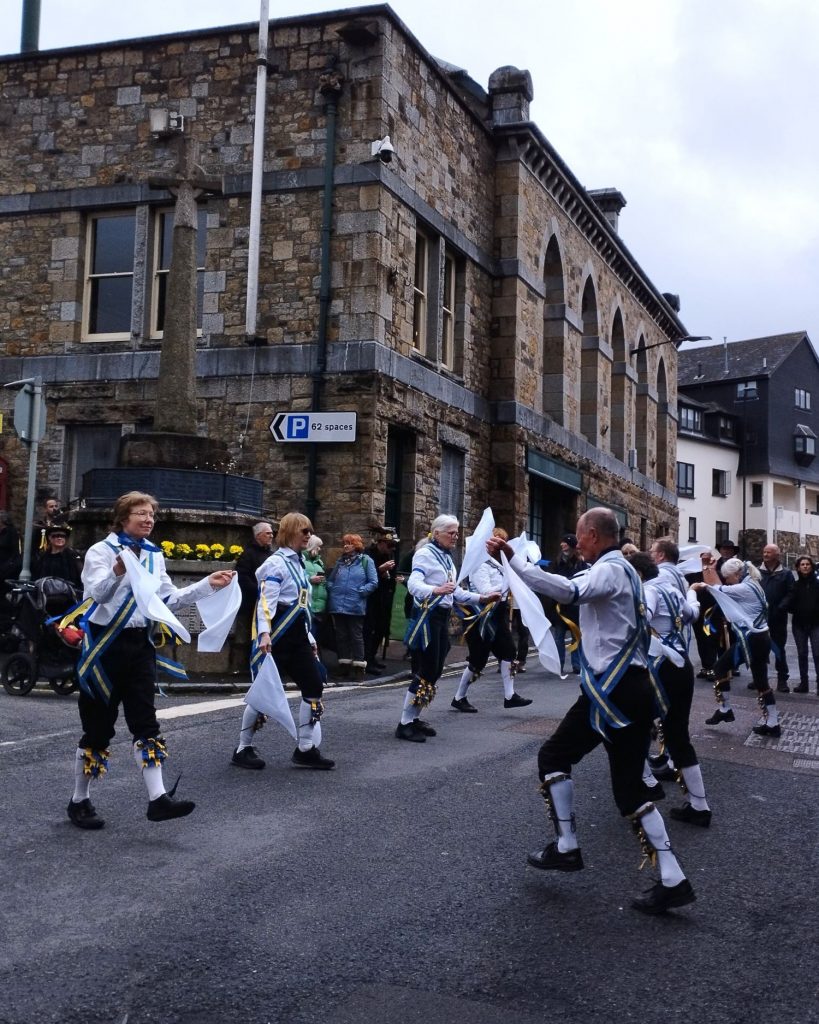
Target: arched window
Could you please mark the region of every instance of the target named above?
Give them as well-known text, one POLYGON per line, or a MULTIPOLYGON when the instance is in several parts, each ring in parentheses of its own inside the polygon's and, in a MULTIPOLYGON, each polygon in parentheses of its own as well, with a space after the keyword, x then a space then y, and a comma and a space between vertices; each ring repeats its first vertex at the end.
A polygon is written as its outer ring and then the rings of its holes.
POLYGON ((649 456, 650 444, 649 408, 648 362, 645 347, 645 339, 642 333, 638 336, 636 359, 637 383, 635 426, 635 446, 637 453, 637 469, 645 475, 650 475, 649 456))
POLYGON ((583 333, 581 344, 580 432, 592 445, 599 446, 600 442, 599 430, 601 397, 600 390, 599 359, 599 325, 597 297, 591 275, 586 280, 582 295, 581 310, 583 333))
POLYGON ((673 485, 669 479, 669 470, 670 464, 668 448, 669 448, 670 420, 669 414, 667 378, 664 359, 660 358, 658 367, 657 386, 657 437, 656 460, 656 479, 663 486, 668 488, 673 485))
POLYGON ((543 337, 543 412, 562 425, 569 426, 570 418, 567 403, 567 391, 565 375, 569 369, 567 354, 568 326, 566 321, 565 290, 563 264, 556 234, 551 236, 545 253, 543 273, 544 292, 543 337))
POLYGON ((611 417, 611 436, 610 445, 612 454, 623 462, 628 461, 628 450, 631 446, 631 433, 634 417, 634 387, 633 372, 626 344, 622 313, 619 308, 615 311, 611 331, 611 345, 613 355, 611 417))

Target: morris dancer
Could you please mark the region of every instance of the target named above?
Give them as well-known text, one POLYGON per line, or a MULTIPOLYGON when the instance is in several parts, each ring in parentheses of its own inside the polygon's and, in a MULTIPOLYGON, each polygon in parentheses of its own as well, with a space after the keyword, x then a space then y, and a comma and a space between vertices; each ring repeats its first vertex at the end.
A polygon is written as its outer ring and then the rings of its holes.
MULTIPOLYGON (((257 640, 254 646, 254 660, 270 653, 279 671, 286 671, 296 683, 301 692, 298 726, 298 744, 292 756, 293 765, 302 768, 332 770, 336 763, 320 754, 323 681, 318 659, 316 643, 310 631, 310 603, 311 585, 307 575, 302 554, 313 532, 311 521, 301 513, 288 513, 281 519, 276 537, 278 548, 258 569, 259 597, 256 613, 257 640)), ((238 745, 232 756, 232 765, 261 771, 266 765, 253 745, 253 736, 266 717, 248 703, 243 714, 238 745)))
MULTIPOLYGON (((479 678, 487 663, 490 653, 496 655, 504 688, 504 709, 528 706, 533 702, 515 692, 514 679, 516 647, 510 631, 509 588, 505 581, 500 565, 495 558, 485 560, 470 577, 470 583, 480 594, 501 593, 501 599, 491 606, 485 606, 487 611, 475 617, 466 627, 465 633, 469 654, 468 664, 463 673, 451 707, 459 712, 474 713, 478 710, 467 700, 467 691, 471 684, 479 678)), ((509 533, 496 526, 491 534, 507 542, 509 533)))
POLYGON ((703 582, 694 584, 694 590, 710 589, 731 627, 734 637, 731 647, 719 657, 714 667, 715 679, 714 685, 717 707, 713 715, 705 721, 708 726, 736 720, 730 701, 731 680, 734 668, 743 661, 749 666, 761 711, 760 722, 753 727, 753 732, 762 736, 779 737, 781 732, 775 698, 768 681, 768 659, 771 647, 767 618, 767 604, 761 584, 759 571, 750 563, 737 558, 728 559, 721 566, 723 585, 716 569, 716 560, 708 551, 701 555, 703 566, 703 582))
POLYGON ((610 510, 595 508, 580 516, 576 530, 579 554, 593 566, 571 579, 542 571, 497 538, 489 539, 486 550, 493 556, 502 550, 511 560, 510 565, 531 589, 563 603, 579 602, 581 635, 581 695, 540 750, 537 764, 543 792, 558 839, 528 856, 528 864, 542 870, 579 871, 584 865, 575 830, 572 767, 602 742, 608 755, 614 799, 622 815, 628 817, 640 838, 644 854, 658 865, 661 878, 645 895, 632 901, 632 908, 651 915, 693 902, 695 895, 674 854, 660 813, 647 797, 641 773, 649 742, 657 695, 647 671, 648 630, 645 622, 642 586, 634 568, 623 558, 618 545, 619 523, 610 510))
POLYGON ((421 710, 432 702, 450 645, 448 629, 449 619, 454 600, 461 604, 486 604, 499 599, 499 591, 482 594, 466 591, 456 584, 456 571, 450 553, 457 543, 459 535, 459 520, 451 515, 440 515, 432 522, 429 542, 418 547, 412 559, 412 569, 407 581, 408 592, 413 596, 415 616, 409 623, 405 641, 412 652, 412 679, 406 694, 400 721, 395 732, 396 738, 420 743, 437 734, 436 730, 420 719, 421 710))
POLYGON ((701 768, 689 734, 689 719, 694 689, 694 670, 689 658, 685 629, 697 619, 700 606, 695 592, 689 588, 684 576, 676 567, 679 557, 679 548, 671 538, 658 538, 652 545, 650 553, 659 571, 657 577, 644 585, 648 620, 664 647, 671 649, 671 657, 664 656, 658 667, 659 677, 669 701, 669 708, 662 724, 664 744, 669 757, 665 769, 653 772, 659 779, 677 780, 688 799, 680 807, 671 808, 670 815, 675 820, 706 827, 710 826, 711 812, 706 797, 701 768))
POLYGON ((134 741, 134 755, 148 790, 149 800, 147 816, 150 821, 162 821, 190 814, 195 805, 192 801, 174 800, 164 789, 162 765, 167 755, 154 708, 157 657, 154 641, 155 625, 139 610, 126 571, 126 559, 136 559, 146 572, 159 580, 158 595, 170 609, 190 605, 229 584, 235 572, 228 570, 218 571, 197 583, 176 589, 167 573, 162 551, 146 540, 153 529, 158 503, 151 495, 133 491, 118 498, 113 509, 113 532, 87 551, 82 576, 85 599, 94 602, 85 619, 86 641, 78 668, 81 689, 78 706, 83 731, 76 754, 74 769, 75 787, 67 812, 71 823, 82 829, 95 830, 105 826, 89 799, 90 782, 106 772, 110 754, 107 746, 114 735, 120 702, 134 741))

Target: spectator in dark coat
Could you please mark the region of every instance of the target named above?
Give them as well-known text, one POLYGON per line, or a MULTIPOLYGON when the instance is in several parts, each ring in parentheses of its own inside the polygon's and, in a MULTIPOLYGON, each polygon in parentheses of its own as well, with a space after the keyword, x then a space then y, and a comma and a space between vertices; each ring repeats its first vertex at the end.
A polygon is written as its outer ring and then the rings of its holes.
MULTIPOLYGON (((577 549, 578 542, 575 534, 565 534, 560 543, 560 552, 550 567, 550 572, 570 578, 591 566, 581 558, 577 549)), ((565 605, 561 604, 559 612, 555 603, 550 620, 553 624, 552 631, 563 671, 566 651, 565 638, 570 629, 565 620, 577 625, 579 618, 579 603, 565 605)), ((572 671, 578 675, 580 671, 579 652, 575 650, 571 654, 572 671)))
POLYGON ((792 615, 792 631, 797 650, 800 679, 800 684, 793 688, 795 693, 807 693, 809 689, 808 662, 808 644, 811 651, 815 669, 816 690, 819 695, 819 580, 816 575, 816 565, 810 556, 802 555, 797 560, 795 568, 797 574, 792 593, 791 609, 792 615))
POLYGON ((50 577, 62 579, 70 583, 81 592, 81 561, 78 553, 67 546, 71 530, 69 526, 50 526, 45 529, 46 551, 34 555, 32 567, 32 576, 34 580, 50 577))
POLYGON ((768 605, 768 619, 772 652, 774 656, 777 678, 777 691, 785 693, 791 690, 787 684, 789 676, 785 647, 787 640, 788 613, 790 609, 794 582, 794 577, 792 571, 781 564, 781 555, 779 547, 774 544, 768 544, 763 549, 762 563, 760 567, 761 583, 768 605))
POLYGON ((375 539, 366 552, 374 563, 378 578, 378 587, 368 597, 364 628, 365 650, 368 673, 377 674, 385 669, 386 665, 378 660, 379 649, 386 648, 389 641, 393 601, 395 596, 397 571, 396 554, 398 538, 394 531, 388 528, 384 528, 376 532, 375 539))
POLYGON ((234 674, 249 670, 251 639, 251 624, 258 594, 258 584, 256 578, 256 571, 272 553, 273 531, 270 522, 262 521, 255 524, 253 528, 253 539, 236 561, 235 567, 242 596, 242 602, 234 624, 232 645, 230 651, 230 666, 234 674))

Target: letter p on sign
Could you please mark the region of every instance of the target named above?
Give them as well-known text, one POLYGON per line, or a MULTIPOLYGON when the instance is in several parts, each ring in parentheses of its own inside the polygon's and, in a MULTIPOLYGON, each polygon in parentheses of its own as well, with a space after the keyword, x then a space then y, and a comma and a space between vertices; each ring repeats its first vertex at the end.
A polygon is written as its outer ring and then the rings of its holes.
POLYGON ((288 420, 287 429, 287 437, 295 439, 299 438, 307 439, 309 436, 309 418, 306 416, 301 416, 291 415, 288 420))

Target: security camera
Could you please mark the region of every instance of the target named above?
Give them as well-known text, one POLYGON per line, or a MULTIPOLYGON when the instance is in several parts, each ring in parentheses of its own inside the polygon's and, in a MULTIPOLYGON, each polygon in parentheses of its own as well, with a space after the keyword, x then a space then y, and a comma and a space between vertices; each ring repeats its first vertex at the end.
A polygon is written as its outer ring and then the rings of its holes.
POLYGON ((375 141, 371 144, 371 157, 377 157, 383 164, 388 164, 392 161, 395 150, 388 135, 382 139, 375 141))

